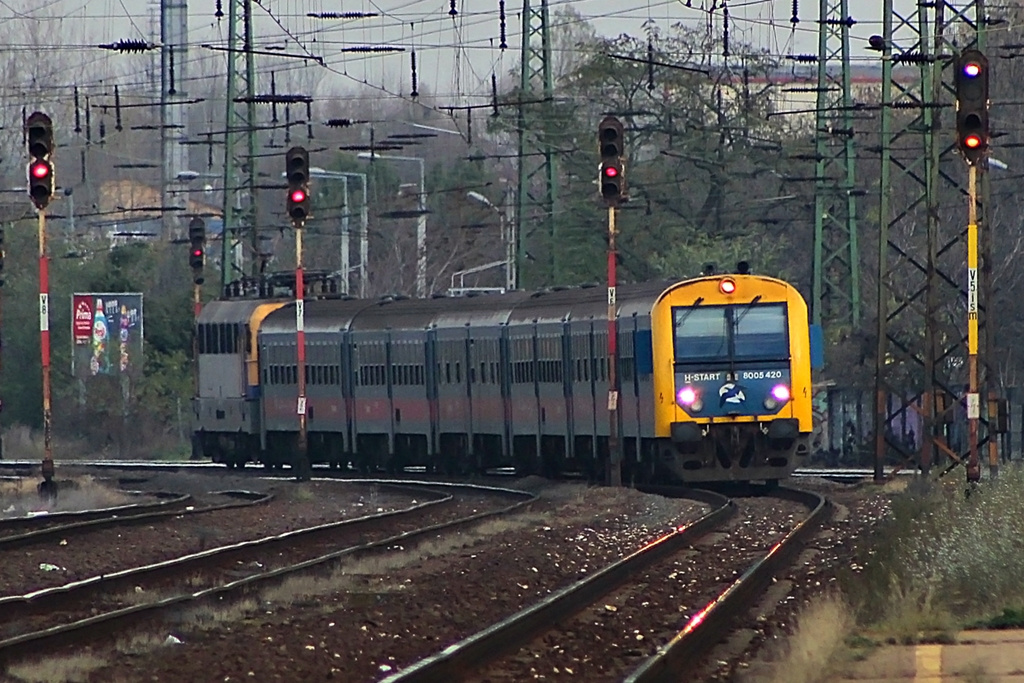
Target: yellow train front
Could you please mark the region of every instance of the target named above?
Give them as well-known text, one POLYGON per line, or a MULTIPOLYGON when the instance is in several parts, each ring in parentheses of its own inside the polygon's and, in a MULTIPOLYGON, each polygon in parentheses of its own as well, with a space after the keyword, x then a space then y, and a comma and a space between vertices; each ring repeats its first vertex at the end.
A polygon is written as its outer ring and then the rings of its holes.
POLYGON ((809 331, 807 305, 797 290, 782 280, 762 276, 733 274, 687 280, 664 290, 652 309, 653 375, 655 402, 655 429, 659 464, 687 483, 761 480, 772 483, 786 477, 809 457, 812 426, 811 385, 811 336, 809 331))

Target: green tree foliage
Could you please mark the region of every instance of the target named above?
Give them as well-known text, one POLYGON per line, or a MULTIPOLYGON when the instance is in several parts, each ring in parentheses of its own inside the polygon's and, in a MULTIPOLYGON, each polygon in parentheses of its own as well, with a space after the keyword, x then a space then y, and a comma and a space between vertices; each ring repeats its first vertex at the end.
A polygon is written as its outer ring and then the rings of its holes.
MULTIPOLYGON (((147 429, 148 439, 168 431, 181 407, 186 420, 190 410, 188 399, 193 393, 191 369, 192 337, 191 281, 184 246, 137 242, 113 249, 98 239, 87 249, 78 244, 73 251, 62 237, 49 240, 51 373, 55 433, 82 436, 102 445, 119 440, 125 423, 132 425, 128 439, 147 429), (145 363, 141 373, 136 373, 124 386, 115 378, 91 377, 82 385, 71 374, 71 295, 78 292, 123 292, 142 292, 144 297, 145 363)), ((5 424, 19 423, 37 428, 42 425, 42 396, 39 309, 38 235, 34 219, 6 225, 6 283, 0 294, 3 298, 3 353, 1 377, 5 424)))
MULTIPOLYGON (((803 276, 802 268, 786 257, 793 231, 788 208, 796 198, 783 182, 788 165, 783 151, 793 140, 781 120, 767 117, 773 108, 764 84, 777 63, 749 46, 734 45, 742 60, 717 63, 701 57, 721 48, 707 44, 705 32, 676 24, 664 33, 652 28, 649 35, 654 67, 634 60, 648 55, 648 40, 625 35, 608 39, 583 30, 570 58, 558 62, 555 103, 530 106, 544 110, 542 135, 559 153, 559 214, 556 218, 564 269, 560 279, 567 283, 603 279, 603 260, 599 257, 606 244, 606 213, 596 194, 597 123, 605 114, 617 115, 626 127, 628 157, 625 163, 631 201, 619 212, 621 262, 627 279, 692 276, 707 261, 728 269, 741 259, 750 260, 758 271, 794 278, 803 276)), ((546 235, 535 233, 527 238, 531 250, 547 252, 546 235)), ((521 93, 510 93, 506 100, 514 103, 521 93)), ((557 14, 554 23, 572 18, 557 14)))

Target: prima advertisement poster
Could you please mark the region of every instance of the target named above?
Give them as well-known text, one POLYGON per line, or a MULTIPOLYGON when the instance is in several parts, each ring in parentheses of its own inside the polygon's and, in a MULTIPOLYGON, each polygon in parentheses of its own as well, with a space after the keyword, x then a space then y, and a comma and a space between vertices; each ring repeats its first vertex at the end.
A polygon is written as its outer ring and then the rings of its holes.
POLYGON ((143 336, 143 295, 139 293, 75 293, 72 299, 73 374, 81 378, 102 375, 115 375, 134 374, 142 370, 143 336))

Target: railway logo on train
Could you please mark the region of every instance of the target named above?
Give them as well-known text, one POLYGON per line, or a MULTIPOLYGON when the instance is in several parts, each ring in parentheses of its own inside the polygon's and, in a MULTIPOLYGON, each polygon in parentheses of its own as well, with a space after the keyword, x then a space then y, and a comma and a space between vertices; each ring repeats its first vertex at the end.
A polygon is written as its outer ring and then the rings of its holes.
MULTIPOLYGON (((512 465, 520 474, 577 472, 602 480, 608 457, 609 349, 606 292, 597 286, 421 300, 393 296, 377 300, 306 297, 305 310, 308 453, 312 462, 368 470, 394 470, 413 465, 454 474, 512 465)), ((620 394, 618 404, 625 481, 777 481, 805 462, 810 453, 811 401, 812 340, 805 301, 794 287, 779 279, 745 273, 619 286, 617 299, 620 394)), ((292 465, 299 433, 295 312, 292 300, 225 299, 206 305, 197 324, 199 385, 194 407, 196 453, 233 467, 255 462, 271 468, 292 465)))

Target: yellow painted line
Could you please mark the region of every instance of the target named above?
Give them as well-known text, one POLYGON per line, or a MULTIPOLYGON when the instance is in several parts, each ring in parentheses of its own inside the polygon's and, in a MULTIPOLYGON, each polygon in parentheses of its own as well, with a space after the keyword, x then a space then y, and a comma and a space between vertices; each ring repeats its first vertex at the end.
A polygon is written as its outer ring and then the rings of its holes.
POLYGON ((914 679, 915 683, 941 683, 942 679, 942 645, 918 645, 915 650, 915 661, 916 667, 914 679))

